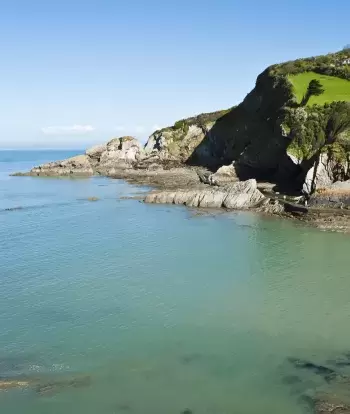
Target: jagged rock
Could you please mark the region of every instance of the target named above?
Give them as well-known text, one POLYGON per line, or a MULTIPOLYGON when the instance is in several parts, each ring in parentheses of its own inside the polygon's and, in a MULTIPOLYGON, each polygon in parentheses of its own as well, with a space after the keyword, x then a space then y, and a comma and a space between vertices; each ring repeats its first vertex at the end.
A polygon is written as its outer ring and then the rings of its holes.
POLYGON ((230 209, 241 209, 255 207, 264 200, 264 196, 257 188, 256 180, 252 179, 243 182, 239 182, 226 187, 207 187, 188 190, 181 190, 154 192, 147 195, 145 199, 145 203, 178 204, 183 204, 190 207, 219 208, 223 207, 230 209))
POLYGON ((92 166, 90 162, 90 158, 86 155, 80 155, 61 161, 51 162, 34 168, 26 175, 41 176, 68 176, 72 175, 83 176, 91 176, 94 172, 92 166))

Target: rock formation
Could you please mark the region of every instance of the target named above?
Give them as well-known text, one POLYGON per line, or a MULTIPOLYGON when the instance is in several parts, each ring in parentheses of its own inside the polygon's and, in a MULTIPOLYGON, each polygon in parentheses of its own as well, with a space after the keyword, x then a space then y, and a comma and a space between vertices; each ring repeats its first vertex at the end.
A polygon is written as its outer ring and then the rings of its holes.
POLYGON ((41 176, 68 176, 72 175, 81 176, 88 176, 93 175, 94 171, 91 164, 90 159, 87 155, 79 155, 74 157, 73 157, 66 160, 47 163, 37 167, 35 167, 26 175, 41 176))
POLYGON ((151 193, 146 196, 145 201, 147 203, 153 203, 182 204, 191 207, 214 208, 241 209, 256 207, 263 201, 265 197, 257 188, 256 180, 252 179, 247 181, 235 183, 225 187, 209 187, 193 189, 187 189, 171 191, 161 191, 151 193))
POLYGON ((125 136, 127 137, 115 138, 106 144, 98 145, 86 150, 85 155, 80 155, 61 161, 52 162, 33 168, 30 172, 22 174, 20 173, 15 175, 50 176, 90 176, 96 174, 110 175, 119 169, 125 169, 132 168, 133 164, 142 158, 144 152, 140 143, 133 137, 125 136))

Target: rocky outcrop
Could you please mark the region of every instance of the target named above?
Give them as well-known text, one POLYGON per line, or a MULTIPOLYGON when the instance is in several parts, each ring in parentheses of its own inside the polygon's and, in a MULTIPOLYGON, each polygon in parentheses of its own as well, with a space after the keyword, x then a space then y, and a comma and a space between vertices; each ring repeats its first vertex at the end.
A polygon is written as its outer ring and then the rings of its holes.
POLYGON ((84 155, 80 155, 61 161, 51 162, 34 168, 27 173, 19 173, 14 175, 49 176, 90 176, 96 174, 110 175, 116 171, 130 168, 142 158, 144 154, 142 146, 135 138, 127 136, 128 137, 115 138, 105 144, 95 146, 87 150, 84 155))
POLYGON ((52 162, 35 167, 28 173, 25 175, 40 176, 68 176, 72 175, 81 176, 91 176, 94 172, 90 159, 87 155, 79 155, 62 161, 52 162))
POLYGON ((191 207, 214 208, 241 209, 256 207, 265 199, 264 195, 257 189, 257 185, 256 180, 252 179, 244 182, 239 182, 226 187, 208 187, 184 190, 154 192, 147 195, 145 199, 145 203, 176 204, 182 204, 191 207))

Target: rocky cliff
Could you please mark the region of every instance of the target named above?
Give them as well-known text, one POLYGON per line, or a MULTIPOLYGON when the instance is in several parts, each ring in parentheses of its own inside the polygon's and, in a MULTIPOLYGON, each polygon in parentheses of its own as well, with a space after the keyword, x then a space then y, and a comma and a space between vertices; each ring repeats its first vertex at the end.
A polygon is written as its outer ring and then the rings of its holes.
MULTIPOLYGON (((350 91, 350 67, 342 66, 347 50, 330 55, 304 59, 271 66, 258 76, 255 87, 239 106, 230 109, 177 121, 172 127, 165 128, 152 134, 145 147, 146 152, 159 152, 164 158, 177 159, 189 165, 202 165, 214 170, 223 165, 233 165, 238 177, 242 179, 255 178, 273 181, 288 190, 302 191, 306 194, 310 194, 327 183, 349 179, 350 139, 350 105, 345 102, 338 102, 339 96, 332 88, 335 81, 340 80, 343 86, 349 84, 350 91), (315 104, 302 105, 298 94, 300 90, 306 95, 307 89, 300 89, 298 74, 319 78, 323 82, 326 96, 315 104), (348 127, 338 125, 348 118, 348 127), (343 119, 336 118, 340 113, 343 119)), ((350 93, 344 90, 342 98, 350 102, 350 93)))

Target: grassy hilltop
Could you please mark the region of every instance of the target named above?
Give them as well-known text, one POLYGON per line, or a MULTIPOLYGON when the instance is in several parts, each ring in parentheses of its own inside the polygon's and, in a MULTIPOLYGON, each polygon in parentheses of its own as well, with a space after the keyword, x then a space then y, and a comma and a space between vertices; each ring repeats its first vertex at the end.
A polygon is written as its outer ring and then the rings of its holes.
POLYGON ((313 72, 306 72, 295 75, 289 75, 288 77, 293 86, 293 91, 297 99, 300 104, 311 80, 316 79, 323 85, 325 92, 318 96, 312 96, 307 105, 310 106, 317 104, 318 105, 323 105, 326 103, 330 103, 334 101, 350 101, 350 81, 333 76, 324 75, 313 72))

